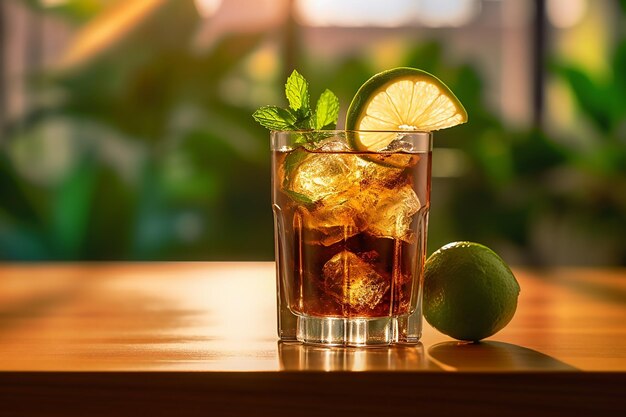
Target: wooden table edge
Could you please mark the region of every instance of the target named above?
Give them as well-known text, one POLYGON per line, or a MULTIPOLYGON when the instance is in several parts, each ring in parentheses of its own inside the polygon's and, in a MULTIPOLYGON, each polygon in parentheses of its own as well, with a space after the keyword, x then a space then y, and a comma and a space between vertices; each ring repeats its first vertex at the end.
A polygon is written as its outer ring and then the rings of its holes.
POLYGON ((419 412, 431 416, 465 413, 471 415, 496 413, 509 416, 546 415, 598 415, 621 414, 626 408, 623 392, 626 385, 626 372, 580 372, 576 371, 524 372, 454 372, 446 373, 425 371, 415 372, 317 372, 313 371, 259 372, 252 373, 155 371, 145 372, 90 372, 22 372, 0 371, 0 415, 58 416, 153 415, 201 416, 212 415, 283 415, 296 413, 300 416, 338 415, 385 416, 401 413, 413 415, 419 412))

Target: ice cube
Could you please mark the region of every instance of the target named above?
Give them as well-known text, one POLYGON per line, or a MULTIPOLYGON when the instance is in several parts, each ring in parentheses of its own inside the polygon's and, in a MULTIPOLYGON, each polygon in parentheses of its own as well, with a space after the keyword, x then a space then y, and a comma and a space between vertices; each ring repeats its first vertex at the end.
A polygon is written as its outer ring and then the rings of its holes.
POLYGON ((302 146, 308 150, 316 152, 321 152, 319 151, 327 152, 346 151, 350 149, 350 147, 346 141, 346 138, 336 134, 332 131, 325 131, 304 132, 301 133, 302 137, 302 146))
POLYGON ((335 195, 346 191, 353 186, 354 174, 356 172, 355 157, 345 154, 317 153, 311 153, 295 169, 288 185, 288 190, 302 195, 314 202, 318 201, 328 196, 335 195))
POLYGON ((392 152, 388 153, 380 153, 368 155, 367 159, 372 162, 374 162, 384 168, 399 169, 401 170, 408 167, 414 166, 418 162, 420 158, 418 154, 392 152))
POLYGON ((405 136, 399 136, 385 147, 382 152, 397 152, 401 151, 408 152, 412 152, 415 148, 413 143, 409 140, 407 140, 405 136))
POLYGON ((366 155, 363 159, 370 162, 374 162, 384 167, 397 168, 406 168, 414 165, 418 162, 420 158, 418 154, 414 152, 414 146, 412 142, 406 140, 404 136, 399 136, 394 140, 385 148, 379 152, 366 155))
POLYGON ((375 308, 381 301, 383 297, 390 287, 390 280, 380 274, 369 264, 350 251, 345 250, 333 256, 324 266, 322 271, 324 279, 323 286, 326 293, 340 303, 350 308, 352 313, 366 312, 375 308))
POLYGON ((372 236, 398 239, 412 244, 415 240, 414 232, 411 228, 412 217, 421 207, 420 201, 411 186, 407 184, 398 188, 392 189, 382 188, 374 189, 370 189, 363 195, 364 201, 364 205, 367 209, 364 222, 366 230, 372 236))
MULTIPOLYGON (((359 179, 362 190, 363 189, 379 186, 390 188, 396 187, 402 180, 403 169, 401 168, 386 165, 363 158, 359 158, 357 162, 358 170, 357 175, 359 179)), ((379 155, 375 157, 382 157, 385 155, 379 155)))
POLYGON ((339 138, 333 137, 324 140, 318 143, 317 150, 323 152, 350 152, 350 147, 345 141, 339 138))
POLYGON ((354 206, 347 200, 333 202, 324 200, 319 207, 314 208, 312 211, 302 208, 303 225, 306 230, 307 237, 313 235, 313 239, 307 243, 320 243, 325 246, 329 246, 344 240, 360 232, 356 222, 358 213, 354 206))

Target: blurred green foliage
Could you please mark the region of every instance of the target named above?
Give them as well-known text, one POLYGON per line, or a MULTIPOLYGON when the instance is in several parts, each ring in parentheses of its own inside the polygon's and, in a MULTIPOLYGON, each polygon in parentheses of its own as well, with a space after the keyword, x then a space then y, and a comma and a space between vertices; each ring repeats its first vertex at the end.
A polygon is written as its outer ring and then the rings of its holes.
POLYGON ((44 13, 60 15, 64 18, 72 20, 80 23, 86 19, 90 18, 103 10, 105 3, 101 0, 75 0, 64 2, 47 2, 43 0, 23 0, 26 4, 39 13, 44 13))
MULTIPOLYGON (((292 68, 278 68, 281 73, 263 80, 249 78, 243 64, 264 42, 262 34, 229 36, 202 54, 187 47, 199 18, 192 2, 171 1, 113 48, 71 72, 39 75, 33 79, 32 92, 46 98, 21 120, 6 128, 0 146, 0 259, 25 260, 62 259, 176 259, 185 260, 272 259, 273 231, 270 204, 270 162, 268 134, 250 118, 258 102, 237 102, 227 94, 234 80, 249 89, 262 82, 267 91, 282 92, 283 75, 292 68)), ((581 115, 591 126, 582 143, 534 129, 510 130, 485 105, 481 76, 473 66, 447 63, 441 43, 427 42, 409 47, 403 63, 437 74, 455 93, 470 112, 470 123, 436 134, 436 147, 461 149, 466 167, 462 177, 434 179, 429 241, 430 251, 452 240, 474 240, 504 252, 509 261, 539 265, 557 263, 626 264, 626 40, 617 44, 611 61, 614 78, 598 83, 577 67, 554 61, 552 74, 564 80, 572 91, 581 115)), ((376 71, 369 56, 355 55, 323 65, 299 47, 298 68, 312 84, 312 96, 317 96, 325 86, 337 93, 344 110, 357 88, 376 71)), ((54 10, 81 19, 99 2, 86 0, 76 9, 54 10)))
POLYGON ((24 119, 7 128, 7 140, 2 142, 0 185, 0 257, 6 259, 269 259, 272 255, 268 134, 251 120, 251 109, 231 105, 222 98, 219 88, 224 79, 258 44, 259 36, 241 36, 226 38, 204 55, 180 46, 188 45, 199 17, 192 2, 169 2, 161 10, 113 48, 72 72, 60 74, 39 74, 33 81, 32 94, 53 94, 59 97, 51 103, 35 107, 24 119), (165 21, 169 30, 162 30, 165 21))
MULTIPOLYGON (((537 265, 566 264, 626 264, 626 106, 623 85, 626 81, 626 62, 624 55, 626 40, 621 40, 616 46, 612 63, 613 78, 600 85, 595 85, 582 69, 562 64, 553 66, 552 73, 566 81, 575 98, 581 115, 593 127, 579 134, 588 136, 579 141, 531 128, 520 130, 508 128, 488 109, 484 99, 484 89, 479 72, 470 65, 454 65, 445 60, 442 44, 427 42, 412 48, 406 56, 403 65, 418 67, 438 75, 455 93, 470 113, 470 123, 435 133, 435 146, 462 150, 465 156, 466 172, 461 177, 433 179, 432 200, 429 233, 429 252, 453 240, 475 240, 502 251, 512 262, 537 265), (587 142, 589 146, 579 147, 579 142, 587 142)), ((342 97, 349 97, 375 70, 363 57, 352 57, 324 74, 312 64, 307 65, 319 78, 313 84, 332 79, 331 88, 342 97)), ((433 163, 438 163, 436 150, 433 163)))

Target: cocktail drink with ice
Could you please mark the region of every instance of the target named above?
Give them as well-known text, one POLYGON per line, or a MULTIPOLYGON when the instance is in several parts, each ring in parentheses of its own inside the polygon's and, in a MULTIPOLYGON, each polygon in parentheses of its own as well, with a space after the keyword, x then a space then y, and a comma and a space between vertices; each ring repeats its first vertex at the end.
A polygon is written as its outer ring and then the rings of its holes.
POLYGON ((395 138, 382 152, 362 152, 352 146, 354 136, 363 133, 346 131, 318 131, 314 132, 272 132, 273 194, 279 305, 279 334, 284 339, 295 338, 306 342, 348 345, 386 344, 397 342, 418 342, 421 331, 421 280, 425 253, 430 191, 431 134, 421 132, 382 132, 395 138))
POLYGON ((274 213, 277 273, 278 331, 280 339, 330 345, 352 345, 356 346, 401 343, 417 343, 421 336, 421 308, 422 280, 430 199, 432 131, 467 122, 467 113, 451 91, 435 76, 414 68, 396 68, 376 75, 362 85, 347 111, 346 130, 335 130, 340 106, 337 97, 327 89, 322 93, 315 108, 311 108, 308 84, 295 70, 288 79, 285 90, 290 107, 264 106, 254 113, 255 120, 271 130, 272 154, 272 201, 274 213))

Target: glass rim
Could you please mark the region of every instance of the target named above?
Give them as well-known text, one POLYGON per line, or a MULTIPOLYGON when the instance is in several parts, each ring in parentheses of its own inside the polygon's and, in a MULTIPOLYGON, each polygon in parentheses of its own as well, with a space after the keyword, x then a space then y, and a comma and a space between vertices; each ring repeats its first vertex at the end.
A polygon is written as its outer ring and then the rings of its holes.
MULTIPOLYGON (((348 145, 346 149, 340 151, 345 152, 361 153, 365 152, 372 153, 394 153, 398 152, 419 153, 431 151, 433 146, 433 136, 432 132, 428 132, 408 130, 295 130, 270 130, 271 148, 274 151, 288 151, 300 147, 313 151, 323 153, 334 153, 339 151, 335 149, 324 149, 316 144, 323 144, 323 140, 330 139, 334 137, 348 145), (396 149, 362 149, 358 146, 360 134, 364 136, 372 134, 386 136, 388 135, 405 141, 405 147, 396 149), (305 138, 311 137, 310 141, 305 138)), ((389 144, 395 140, 390 139, 389 144)))
POLYGON ((360 130, 338 129, 308 129, 306 130, 270 130, 270 134, 296 134, 319 133, 333 134, 334 133, 380 133, 407 134, 427 135, 432 136, 434 131, 408 130, 360 130))

